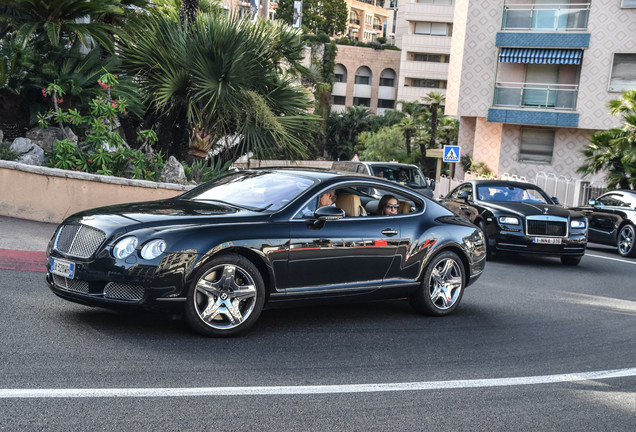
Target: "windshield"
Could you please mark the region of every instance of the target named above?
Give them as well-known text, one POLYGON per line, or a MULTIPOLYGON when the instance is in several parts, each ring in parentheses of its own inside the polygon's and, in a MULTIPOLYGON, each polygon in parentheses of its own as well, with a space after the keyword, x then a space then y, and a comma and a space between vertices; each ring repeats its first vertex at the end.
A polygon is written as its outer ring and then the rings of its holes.
POLYGON ((478 199, 485 201, 498 201, 521 202, 539 203, 546 204, 552 204, 551 200, 539 189, 532 187, 501 185, 485 185, 483 186, 478 186, 478 199))
POLYGON ((183 199, 203 201, 211 201, 236 207, 259 211, 268 210, 274 211, 282 208, 314 184, 315 180, 300 176, 276 172, 240 172, 225 176, 200 186, 182 195, 183 199))
POLYGON ((404 184, 410 187, 423 188, 428 187, 425 178, 419 168, 410 166, 390 165, 374 165, 369 167, 371 169, 372 175, 404 184))

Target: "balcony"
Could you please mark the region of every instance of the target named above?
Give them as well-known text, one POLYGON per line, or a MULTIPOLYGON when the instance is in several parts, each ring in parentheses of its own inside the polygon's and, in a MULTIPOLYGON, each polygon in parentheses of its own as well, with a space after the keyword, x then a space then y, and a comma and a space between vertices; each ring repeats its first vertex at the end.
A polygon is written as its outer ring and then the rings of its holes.
POLYGON ((530 83, 508 82, 497 82, 495 89, 494 100, 494 105, 498 106, 531 108, 563 110, 575 110, 578 94, 578 84, 552 84, 530 83))
POLYGON ((588 20, 590 9, 590 3, 582 3, 560 4, 555 0, 555 4, 518 4, 508 1, 504 6, 504 12, 502 29, 507 30, 555 31, 581 31, 587 29, 588 20))

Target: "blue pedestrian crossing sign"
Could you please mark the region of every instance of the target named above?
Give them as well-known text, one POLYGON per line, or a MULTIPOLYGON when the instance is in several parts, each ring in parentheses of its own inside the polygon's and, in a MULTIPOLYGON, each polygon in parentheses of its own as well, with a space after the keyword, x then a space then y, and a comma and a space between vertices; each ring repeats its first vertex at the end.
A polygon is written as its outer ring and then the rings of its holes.
POLYGON ((456 146, 444 145, 443 150, 443 162, 459 162, 460 154, 460 146, 456 146))

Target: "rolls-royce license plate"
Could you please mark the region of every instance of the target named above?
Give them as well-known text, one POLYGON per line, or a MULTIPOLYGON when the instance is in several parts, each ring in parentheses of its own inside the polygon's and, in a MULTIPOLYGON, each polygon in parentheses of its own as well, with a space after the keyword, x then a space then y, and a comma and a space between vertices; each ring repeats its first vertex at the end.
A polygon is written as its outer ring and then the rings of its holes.
POLYGON ((533 243, 548 244, 559 244, 563 243, 561 238, 541 237, 533 237, 533 243))
POLYGON ((56 258, 52 258, 51 263, 50 271, 54 274, 65 277, 71 279, 74 277, 75 263, 68 261, 56 258))

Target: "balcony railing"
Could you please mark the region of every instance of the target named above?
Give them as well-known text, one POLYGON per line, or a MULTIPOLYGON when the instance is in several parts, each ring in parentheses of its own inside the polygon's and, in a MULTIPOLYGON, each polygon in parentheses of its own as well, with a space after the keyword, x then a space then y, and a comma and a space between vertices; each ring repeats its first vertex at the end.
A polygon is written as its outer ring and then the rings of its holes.
POLYGON ((572 110, 576 108, 578 93, 578 84, 551 84, 529 83, 499 82, 495 86, 494 105, 501 106, 527 107, 547 109, 563 109, 572 110))
POLYGON ((588 19, 590 8, 590 2, 586 3, 560 4, 505 4, 503 22, 502 28, 506 30, 527 30, 554 31, 583 30, 587 28, 588 19))

